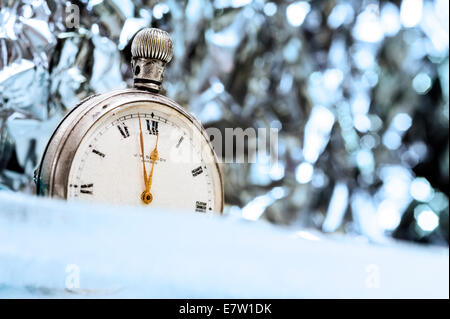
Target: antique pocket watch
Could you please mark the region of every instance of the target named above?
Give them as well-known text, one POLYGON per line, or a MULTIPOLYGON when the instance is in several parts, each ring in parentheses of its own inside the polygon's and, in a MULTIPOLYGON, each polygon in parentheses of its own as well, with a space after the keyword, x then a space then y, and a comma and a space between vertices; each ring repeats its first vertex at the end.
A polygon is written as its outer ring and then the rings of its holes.
POLYGON ((205 130, 196 119, 175 102, 158 93, 161 87, 164 67, 172 58, 173 52, 171 39, 165 31, 148 27, 140 31, 135 37, 132 44, 132 68, 134 75, 134 89, 118 90, 86 98, 65 117, 54 132, 47 146, 38 169, 36 179, 38 195, 48 196, 70 200, 77 199, 115 204, 147 205, 157 207, 181 209, 206 213, 223 211, 223 189, 221 173, 215 154, 205 130))

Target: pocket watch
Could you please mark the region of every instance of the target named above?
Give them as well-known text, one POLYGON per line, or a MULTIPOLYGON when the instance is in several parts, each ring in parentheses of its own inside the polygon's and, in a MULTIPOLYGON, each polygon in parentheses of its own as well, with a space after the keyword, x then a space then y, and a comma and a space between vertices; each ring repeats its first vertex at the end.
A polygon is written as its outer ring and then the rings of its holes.
POLYGON ((165 65, 173 58, 173 44, 167 32, 153 28, 146 28, 137 33, 132 43, 132 59, 131 64, 134 76, 134 88, 118 90, 86 98, 66 115, 54 132, 47 146, 36 174, 37 194, 39 195, 71 200, 80 200, 113 204, 144 205, 194 211, 204 213, 221 213, 223 208, 223 188, 221 171, 207 132, 195 118, 175 102, 159 93, 161 87, 165 65))

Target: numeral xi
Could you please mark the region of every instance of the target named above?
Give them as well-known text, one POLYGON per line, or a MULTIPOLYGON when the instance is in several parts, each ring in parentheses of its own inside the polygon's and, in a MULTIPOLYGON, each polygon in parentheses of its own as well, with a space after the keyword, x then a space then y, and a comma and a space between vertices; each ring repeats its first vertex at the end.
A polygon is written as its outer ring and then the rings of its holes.
POLYGON ((117 126, 118 130, 119 130, 121 135, 125 138, 129 137, 130 135, 128 129, 128 128, 125 124, 121 124, 123 125, 123 128, 120 124, 118 125, 117 126))

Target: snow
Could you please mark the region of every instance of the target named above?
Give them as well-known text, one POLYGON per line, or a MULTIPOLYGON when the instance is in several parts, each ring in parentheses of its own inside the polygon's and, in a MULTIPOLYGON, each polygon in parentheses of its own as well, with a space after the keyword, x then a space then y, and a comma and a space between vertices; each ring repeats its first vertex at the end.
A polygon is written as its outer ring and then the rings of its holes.
POLYGON ((262 222, 253 222, 221 216, 210 216, 152 208, 95 206, 82 203, 71 203, 8 192, 0 192, 0 298, 30 297, 35 298, 290 298, 449 298, 449 253, 447 248, 397 243, 386 245, 375 245, 345 237, 315 236, 296 236, 291 228, 275 226, 262 222))

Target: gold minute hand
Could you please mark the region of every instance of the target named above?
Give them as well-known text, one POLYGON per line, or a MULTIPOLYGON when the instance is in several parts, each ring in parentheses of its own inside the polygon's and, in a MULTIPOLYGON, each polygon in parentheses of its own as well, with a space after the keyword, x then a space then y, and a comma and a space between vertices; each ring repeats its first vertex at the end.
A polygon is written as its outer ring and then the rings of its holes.
POLYGON ((138 113, 139 126, 140 136, 140 144, 142 160, 143 173, 144 179, 144 185, 146 189, 146 191, 148 191, 147 186, 148 182, 147 181, 147 174, 145 166, 144 151, 144 146, 142 129, 141 124, 140 114, 138 113))

